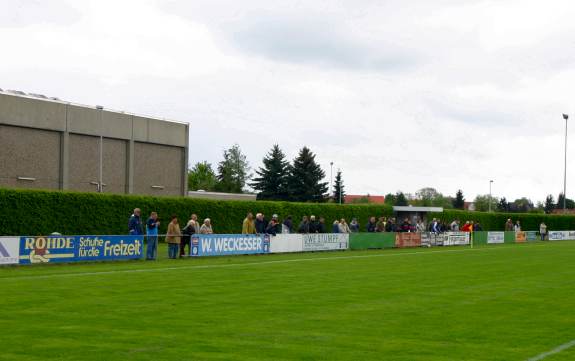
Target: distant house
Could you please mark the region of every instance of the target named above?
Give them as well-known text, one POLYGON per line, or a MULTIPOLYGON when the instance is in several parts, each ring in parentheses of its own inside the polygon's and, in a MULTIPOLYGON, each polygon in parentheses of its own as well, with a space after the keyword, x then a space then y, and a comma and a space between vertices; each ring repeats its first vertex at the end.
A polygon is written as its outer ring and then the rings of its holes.
POLYGON ((385 203, 385 197, 383 196, 371 195, 370 194, 364 195, 348 195, 346 194, 344 198, 345 198, 345 203, 351 204, 356 203, 364 203, 377 204, 381 204, 385 203))
POLYGON ((473 202, 464 202, 464 209, 470 211, 475 211, 476 209, 475 203, 473 202))
MULTIPOLYGON (((550 212, 553 214, 564 214, 563 209, 554 209, 550 212)), ((565 213, 568 214, 572 215, 575 214, 575 209, 566 209, 566 211, 565 213)))

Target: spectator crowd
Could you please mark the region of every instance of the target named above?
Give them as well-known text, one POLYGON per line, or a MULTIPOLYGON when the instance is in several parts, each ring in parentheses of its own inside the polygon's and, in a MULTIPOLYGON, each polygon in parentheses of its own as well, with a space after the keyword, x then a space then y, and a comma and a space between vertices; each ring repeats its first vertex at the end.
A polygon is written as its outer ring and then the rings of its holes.
MULTIPOLYGON (((362 231, 359 222, 354 217, 348 225, 346 218, 336 219, 328 226, 324 217, 312 215, 303 217, 296 227, 293 218, 290 214, 281 223, 277 214, 273 214, 269 222, 262 213, 258 213, 254 216, 250 211, 242 222, 242 234, 266 234, 270 235, 296 233, 304 234, 315 233, 354 233, 362 231)), ((378 218, 372 216, 368 220, 364 230, 369 233, 386 232, 430 232, 434 233, 453 232, 468 232, 483 231, 481 223, 467 220, 462 226, 458 218, 449 223, 434 217, 427 225, 419 218, 413 223, 408 217, 399 223, 396 218, 383 216, 378 218)), ((191 245, 191 235, 196 234, 214 234, 210 218, 205 218, 200 226, 196 213, 192 215, 181 229, 177 216, 171 215, 165 236, 169 258, 182 257, 189 253, 191 245)), ((152 212, 144 223, 141 218, 141 210, 137 207, 129 219, 128 225, 129 235, 144 235, 144 229, 148 242, 146 259, 150 260, 156 258, 158 240, 158 229, 160 222, 156 212, 152 212)), ((510 218, 505 224, 505 231, 521 231, 520 221, 513 222, 510 218)), ((547 236, 547 226, 542 222, 539 229, 542 241, 547 236)))

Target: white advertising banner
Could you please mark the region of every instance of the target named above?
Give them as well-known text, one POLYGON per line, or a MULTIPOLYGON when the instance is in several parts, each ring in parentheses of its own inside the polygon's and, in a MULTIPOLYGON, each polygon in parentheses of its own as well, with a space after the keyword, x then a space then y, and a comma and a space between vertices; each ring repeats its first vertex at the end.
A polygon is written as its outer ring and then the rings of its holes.
POLYGON ((551 240, 575 240, 575 231, 550 231, 549 234, 548 239, 551 240))
POLYGON ((487 243, 490 244, 499 244, 504 243, 504 232, 488 232, 487 237, 487 243))
POLYGON ((303 251, 313 251, 336 250, 344 250, 349 249, 349 234, 333 233, 335 234, 303 234, 303 251))
POLYGON ((20 237, 0 237, 0 265, 15 264, 19 264, 20 244, 20 237))
POLYGON ((470 233, 468 232, 446 232, 446 238, 444 242, 443 243, 444 246, 463 245, 469 245, 470 243, 470 233))
POLYGON ((302 252, 303 250, 303 235, 299 234, 278 234, 270 238, 270 253, 279 253, 302 252))

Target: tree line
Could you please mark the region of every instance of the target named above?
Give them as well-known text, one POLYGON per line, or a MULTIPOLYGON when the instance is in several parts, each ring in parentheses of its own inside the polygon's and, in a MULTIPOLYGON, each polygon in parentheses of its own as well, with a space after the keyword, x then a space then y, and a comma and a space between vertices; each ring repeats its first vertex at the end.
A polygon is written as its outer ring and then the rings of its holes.
POLYGON ((316 161, 316 155, 305 145, 298 153, 297 157, 290 162, 277 143, 262 160, 262 167, 255 170, 255 174, 251 174, 251 168, 246 157, 241 151, 240 146, 236 144, 223 152, 223 160, 218 163, 217 170, 214 171, 211 164, 205 161, 196 163, 188 172, 188 189, 197 190, 237 193, 243 193, 247 191, 247 185, 256 191, 258 200, 271 200, 309 202, 325 202, 331 198, 335 199, 344 198, 344 187, 340 170, 336 176, 336 187, 332 198, 328 193, 328 182, 324 182, 325 173, 316 161))

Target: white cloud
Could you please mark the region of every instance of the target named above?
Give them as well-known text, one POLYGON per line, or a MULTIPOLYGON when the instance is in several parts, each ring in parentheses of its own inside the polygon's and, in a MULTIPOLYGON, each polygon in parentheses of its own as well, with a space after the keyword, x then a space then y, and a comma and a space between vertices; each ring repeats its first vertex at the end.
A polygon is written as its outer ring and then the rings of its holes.
MULTIPOLYGON (((44 93, 71 100, 192 122, 191 159, 218 162, 222 149, 238 142, 256 168, 273 143, 279 143, 292 158, 303 145, 311 146, 329 176, 329 162, 342 169, 349 193, 383 194, 400 189, 411 193, 428 185, 450 195, 461 187, 468 199, 488 192, 489 179, 495 179, 494 194, 513 199, 523 196, 542 201, 547 193, 557 194, 562 188, 563 140, 562 112, 575 113, 571 90, 575 81, 575 27, 570 20, 575 14, 575 5, 567 1, 472 0, 312 1, 225 0, 171 1, 51 1, 23 9, 17 1, 7 5, 18 14, 31 13, 30 21, 19 15, 12 17, 0 16, 0 36, 6 56, 0 69, 1 87, 44 93)), ((569 159, 575 158, 575 147, 569 147, 569 159)), ((568 179, 575 179, 575 170, 568 169, 568 179)))

